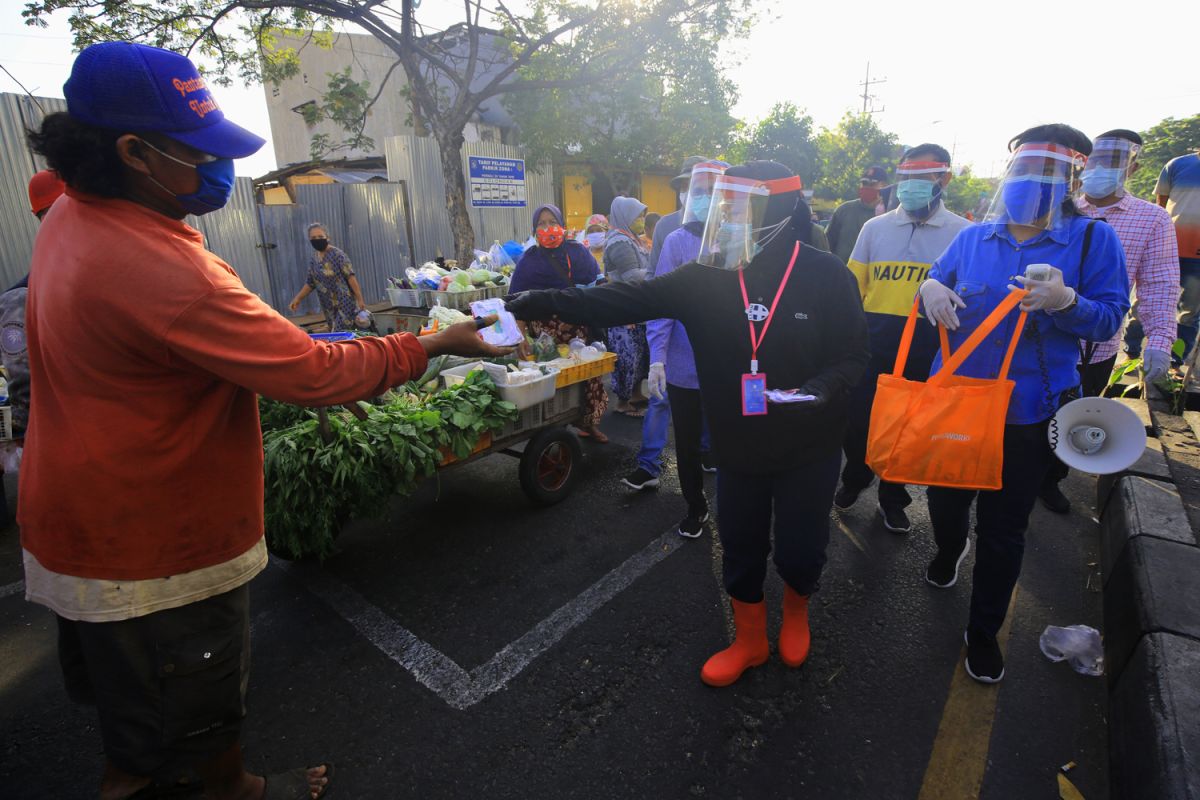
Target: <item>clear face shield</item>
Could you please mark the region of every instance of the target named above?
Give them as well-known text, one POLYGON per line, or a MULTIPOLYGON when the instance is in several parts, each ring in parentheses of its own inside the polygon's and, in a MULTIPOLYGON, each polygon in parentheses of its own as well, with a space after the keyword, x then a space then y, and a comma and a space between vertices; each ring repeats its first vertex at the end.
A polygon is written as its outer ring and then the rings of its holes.
POLYGON ((744 269, 753 258, 791 223, 791 215, 766 228, 763 224, 770 195, 801 191, 803 181, 797 176, 770 181, 722 175, 714 181, 712 198, 702 237, 701 248, 697 261, 708 266, 733 271, 744 269))
POLYGON ((681 222, 682 225, 697 222, 703 225, 707 220, 716 181, 730 165, 719 160, 698 163, 692 170, 681 222))
POLYGON ((1010 223, 1048 230, 1056 228, 1064 221, 1061 209, 1064 200, 1073 190, 1087 160, 1083 154, 1058 144, 1029 142, 1021 145, 1012 153, 1004 174, 984 218, 985 222, 1010 223))
POLYGON ((899 205, 907 212, 918 213, 928 210, 941 196, 943 179, 949 172, 949 164, 943 162, 927 160, 904 161, 897 167, 895 193, 899 205))
POLYGON ((1088 159, 1081 176, 1083 194, 1089 198, 1097 200, 1111 196, 1122 197, 1126 194, 1125 183, 1132 165, 1140 149, 1139 145, 1124 139, 1114 138, 1102 138, 1095 141, 1092 154, 1088 159))

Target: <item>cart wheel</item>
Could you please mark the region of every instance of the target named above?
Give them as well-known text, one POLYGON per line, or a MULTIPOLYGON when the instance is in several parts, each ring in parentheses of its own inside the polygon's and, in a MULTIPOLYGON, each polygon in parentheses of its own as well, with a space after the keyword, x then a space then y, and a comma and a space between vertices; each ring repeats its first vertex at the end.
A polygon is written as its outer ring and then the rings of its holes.
POLYGON ((530 440, 521 457, 519 469, 521 487, 531 499, 544 505, 553 505, 568 496, 573 488, 582 454, 581 446, 575 434, 565 428, 559 427, 541 431, 530 440))

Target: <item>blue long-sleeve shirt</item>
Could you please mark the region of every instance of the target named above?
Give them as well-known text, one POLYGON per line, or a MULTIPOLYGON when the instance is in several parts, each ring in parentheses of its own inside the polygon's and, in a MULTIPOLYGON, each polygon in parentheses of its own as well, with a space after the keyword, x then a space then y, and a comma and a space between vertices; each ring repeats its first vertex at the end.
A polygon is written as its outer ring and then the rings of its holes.
MULTIPOLYGON (((1031 312, 1008 374, 1016 384, 1008 410, 1007 424, 1033 424, 1049 418, 1057 411, 1060 394, 1078 385, 1079 340, 1103 342, 1115 335, 1129 309, 1129 289, 1123 249, 1114 231, 1104 222, 1095 224, 1085 263, 1080 264, 1086 229, 1091 219, 1071 216, 1055 229, 1018 244, 1003 223, 976 225, 960 232, 943 255, 936 260, 928 276, 955 290, 967 307, 956 310, 961 326, 948 334, 952 350, 958 348, 1007 294, 1013 276, 1023 275, 1028 265, 1046 263, 1063 271, 1064 283, 1077 291, 1077 306, 1061 313, 1031 312)), ((1014 309, 964 363, 957 374, 969 377, 994 378, 998 373, 1019 315, 1014 309)), ((942 361, 940 352, 933 363, 933 374, 941 369, 942 361)))
MULTIPOLYGON (((647 334, 651 363, 664 363, 667 383, 683 388, 698 389, 699 384, 694 355, 683 323, 673 319, 658 319, 647 322, 647 334)), ((682 227, 670 233, 664 241, 653 275, 657 277, 670 273, 684 264, 695 260, 700 253, 701 241, 699 236, 682 227)))

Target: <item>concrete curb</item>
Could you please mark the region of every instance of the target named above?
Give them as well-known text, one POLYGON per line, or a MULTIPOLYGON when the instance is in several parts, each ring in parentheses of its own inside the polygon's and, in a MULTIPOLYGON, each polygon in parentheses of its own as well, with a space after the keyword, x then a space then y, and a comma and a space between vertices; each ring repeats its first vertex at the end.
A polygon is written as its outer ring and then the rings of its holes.
MULTIPOLYGON (((1099 478, 1097 504, 1100 511, 1106 667, 1110 700, 1109 728, 1111 789, 1114 800, 1153 798, 1160 800, 1200 800, 1200 546, 1172 474, 1171 453, 1157 438, 1150 438, 1145 455, 1128 472, 1099 478)), ((1149 424, 1152 417, 1144 403, 1126 401, 1149 424)))

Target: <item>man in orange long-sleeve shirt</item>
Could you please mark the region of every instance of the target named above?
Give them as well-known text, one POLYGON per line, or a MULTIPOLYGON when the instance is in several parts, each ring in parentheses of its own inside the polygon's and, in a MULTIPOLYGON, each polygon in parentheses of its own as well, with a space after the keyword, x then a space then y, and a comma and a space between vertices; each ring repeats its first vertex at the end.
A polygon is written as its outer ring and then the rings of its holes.
POLYGON ((372 397, 424 371, 429 354, 498 354, 478 339, 473 322, 419 340, 407 334, 332 344, 317 344, 246 289, 232 268, 204 248, 201 235, 181 221, 187 215, 214 212, 227 202, 233 186, 233 160, 258 151, 264 140, 226 120, 190 61, 165 50, 125 42, 89 46, 78 56, 64 90, 69 111, 48 116, 30 141, 67 183, 67 193, 50 209, 35 245, 27 308, 32 405, 19 498, 27 598, 50 607, 58 618, 61 663, 70 696, 97 705, 107 760, 99 794, 104 800, 128 797, 154 781, 170 781, 191 767, 201 773, 207 798, 321 797, 331 784, 328 764, 267 779, 246 773, 238 743, 249 660, 248 582, 266 566, 263 532, 263 457, 256 394, 305 405, 328 405, 372 397))

